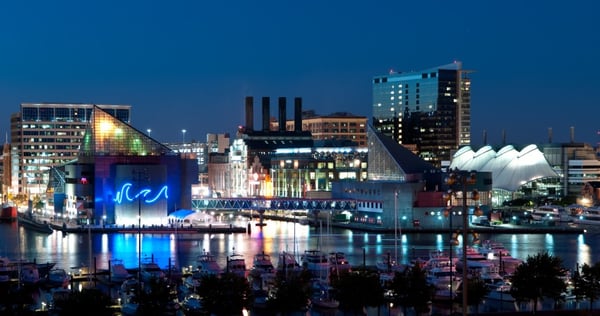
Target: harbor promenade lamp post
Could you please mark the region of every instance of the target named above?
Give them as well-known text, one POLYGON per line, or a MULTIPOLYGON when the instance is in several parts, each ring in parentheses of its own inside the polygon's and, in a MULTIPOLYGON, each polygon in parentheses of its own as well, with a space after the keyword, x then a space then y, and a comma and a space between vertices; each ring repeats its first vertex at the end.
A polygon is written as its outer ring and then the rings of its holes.
MULTIPOLYGON (((462 263, 462 312, 464 316, 468 315, 468 280, 467 251, 468 224, 467 192, 467 186, 473 186, 476 182, 476 173, 472 172, 455 169, 449 173, 446 183, 449 186, 448 195, 450 199, 454 196, 457 200, 462 199, 462 263)), ((479 201, 479 194, 477 190, 472 190, 470 198, 474 201, 479 201)), ((479 241, 475 233, 473 242, 476 243, 479 241)), ((480 208, 476 208, 476 212, 480 212, 480 208)))
POLYGON ((182 144, 185 144, 185 133, 188 131, 185 129, 183 129, 181 130, 182 134, 182 144))

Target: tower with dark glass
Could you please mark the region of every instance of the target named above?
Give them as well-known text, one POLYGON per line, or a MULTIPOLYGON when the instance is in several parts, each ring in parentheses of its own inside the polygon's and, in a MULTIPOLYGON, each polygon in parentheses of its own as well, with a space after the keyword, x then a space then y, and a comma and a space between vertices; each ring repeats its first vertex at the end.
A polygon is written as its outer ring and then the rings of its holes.
POLYGON ((443 161, 450 161, 453 150, 470 143, 471 126, 470 117, 470 84, 469 71, 463 70, 461 61, 421 71, 401 72, 391 72, 387 74, 374 77, 372 82, 373 92, 373 127, 377 130, 410 149, 424 159, 439 167, 443 161))

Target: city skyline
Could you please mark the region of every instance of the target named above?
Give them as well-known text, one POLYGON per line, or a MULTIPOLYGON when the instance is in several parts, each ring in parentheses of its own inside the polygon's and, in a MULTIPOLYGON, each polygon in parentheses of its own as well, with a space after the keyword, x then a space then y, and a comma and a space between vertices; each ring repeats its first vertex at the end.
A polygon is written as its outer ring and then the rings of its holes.
POLYGON ((0 39, 5 45, 0 54, 0 131, 9 133, 10 114, 18 112, 20 103, 37 102, 124 104, 133 106, 131 124, 140 131, 152 130, 151 136, 161 142, 204 141, 207 133, 235 133, 235 127, 244 123, 244 97, 303 97, 303 108, 323 115, 345 111, 372 118, 372 78, 392 71, 410 71, 430 68, 459 60, 467 70, 472 70, 472 147, 481 147, 485 132, 489 144, 500 145, 504 136, 508 144, 547 143, 551 127, 554 142, 569 142, 573 126, 576 141, 597 145, 600 139, 594 113, 594 88, 600 83, 597 74, 600 67, 594 59, 600 52, 594 31, 599 27, 593 15, 600 5, 592 1, 582 1, 568 7, 556 1, 511 2, 500 5, 467 1, 459 4, 434 1, 423 3, 399 3, 388 1, 367 5, 337 1, 290 4, 269 1, 258 3, 151 3, 141 2, 85 4, 67 1, 54 3, 32 2, 0 4, 0 39))

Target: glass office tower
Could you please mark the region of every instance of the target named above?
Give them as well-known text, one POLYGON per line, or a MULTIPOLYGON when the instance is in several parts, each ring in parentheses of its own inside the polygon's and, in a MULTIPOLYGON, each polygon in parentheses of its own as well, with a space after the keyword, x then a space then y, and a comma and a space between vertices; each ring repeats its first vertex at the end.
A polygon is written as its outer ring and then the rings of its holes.
POLYGON ((405 72, 391 72, 386 75, 377 76, 373 78, 373 125, 375 129, 392 138, 399 143, 412 150, 424 159, 439 167, 442 165, 442 161, 450 161, 452 151, 464 145, 470 145, 471 124, 470 119, 470 79, 467 75, 471 72, 463 70, 461 62, 454 63, 421 71, 405 72))

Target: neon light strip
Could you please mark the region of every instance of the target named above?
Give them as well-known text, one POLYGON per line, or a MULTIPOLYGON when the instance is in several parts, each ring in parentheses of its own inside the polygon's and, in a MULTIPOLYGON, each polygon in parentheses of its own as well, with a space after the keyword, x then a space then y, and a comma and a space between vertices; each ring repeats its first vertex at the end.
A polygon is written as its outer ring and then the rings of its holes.
POLYGON ((148 204, 156 202, 163 194, 165 199, 168 199, 168 186, 164 185, 158 192, 155 196, 151 197, 147 196, 152 193, 152 190, 147 188, 146 189, 142 189, 136 194, 132 197, 130 194, 130 190, 134 184, 128 182, 123 184, 116 194, 114 201, 118 204, 122 204, 125 200, 131 202, 141 197, 142 197, 144 202, 148 204))

